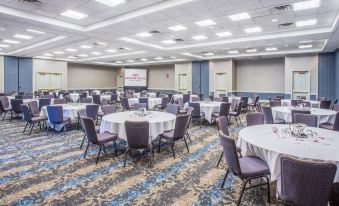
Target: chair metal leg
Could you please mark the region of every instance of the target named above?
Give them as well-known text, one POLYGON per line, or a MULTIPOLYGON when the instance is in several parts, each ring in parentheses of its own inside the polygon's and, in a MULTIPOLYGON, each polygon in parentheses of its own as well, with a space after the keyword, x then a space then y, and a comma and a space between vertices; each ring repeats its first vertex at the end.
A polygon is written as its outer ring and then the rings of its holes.
POLYGON ((89 144, 89 140, 84 154, 84 158, 85 158, 88 150, 89 144))
POLYGON ((226 173, 223 180, 221 187, 222 190, 224 186, 224 184, 225 182, 229 173, 229 169, 227 169, 226 173))
POLYGON ((80 148, 81 150, 86 137, 86 134, 85 134, 82 141, 80 148))
POLYGON ((268 177, 266 177, 267 185, 267 195, 268 203, 270 203, 270 183, 268 177))
POLYGON ((239 206, 241 201, 241 199, 246 188, 246 187, 248 180, 246 180, 242 187, 242 189, 239 197, 237 202, 237 206, 239 206))
POLYGON ((158 151, 158 153, 160 153, 161 141, 161 137, 159 137, 158 151))
POLYGON ((171 148, 174 159, 175 159, 174 146, 174 141, 173 141, 169 144, 171 144, 171 148))
POLYGON ((103 150, 105 154, 106 152, 105 145, 103 143, 103 150))
POLYGON ((99 145, 99 150, 96 160, 96 164, 97 164, 99 159, 102 147, 102 145, 99 145))
POLYGON ((124 168, 126 166, 127 156, 129 151, 130 150, 126 149, 125 153, 124 164, 124 168))
POLYGON ((114 139, 113 143, 114 141, 114 149, 115 155, 117 158, 117 150, 116 141, 114 139))
POLYGON ((192 142, 191 137, 188 131, 186 131, 187 136, 190 141, 191 142, 192 142))
POLYGON ((29 134, 30 136, 35 125, 35 123, 33 123, 29 134))
POLYGON ((27 121, 24 129, 23 131, 23 135, 24 134, 29 123, 27 121))
POLYGON ((189 148, 185 137, 183 138, 187 149, 188 154, 189 152, 189 148))
POLYGON ((220 156, 217 164, 217 168, 218 168, 224 154, 223 150, 220 156))
MULTIPOLYGON (((150 151, 149 154, 149 158, 150 168, 152 168, 152 151, 150 151)), ((151 150, 153 150, 152 147, 151 150)))

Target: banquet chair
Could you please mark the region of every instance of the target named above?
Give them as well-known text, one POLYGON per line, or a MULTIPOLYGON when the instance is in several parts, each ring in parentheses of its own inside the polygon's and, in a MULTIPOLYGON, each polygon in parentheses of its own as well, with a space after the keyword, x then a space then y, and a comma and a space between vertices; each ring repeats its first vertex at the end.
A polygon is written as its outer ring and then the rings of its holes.
POLYGON ((222 102, 229 103, 229 99, 228 96, 223 96, 222 98, 222 102))
POLYGON ((104 105, 103 107, 102 105, 102 110, 104 115, 113 114, 111 113, 116 113, 117 111, 117 107, 113 105, 104 105))
POLYGON ((11 120, 14 118, 21 118, 20 117, 21 113, 22 115, 22 110, 21 105, 23 104, 23 100, 21 99, 13 99, 10 101, 12 110, 11 117, 10 121, 11 120), (13 115, 14 112, 15 117, 13 115))
POLYGON ((90 143, 95 145, 99 146, 99 151, 96 159, 96 163, 97 165, 100 155, 102 149, 103 149, 105 153, 105 144, 109 142, 113 142, 114 146, 115 156, 117 156, 117 149, 116 145, 117 135, 115 134, 109 133, 107 132, 98 134, 95 127, 93 118, 88 117, 82 117, 81 119, 88 141, 88 143, 84 154, 84 158, 86 158, 86 156, 90 143))
POLYGON ((268 186, 267 187, 267 199, 270 204, 270 184, 269 179, 270 171, 268 166, 266 162, 254 156, 242 157, 239 158, 235 144, 235 140, 219 132, 219 137, 223 148, 225 161, 227 162, 227 170, 220 189, 223 189, 225 182, 230 171, 236 176, 240 178, 244 182, 236 205, 240 205, 243 194, 245 190, 264 185, 268 186), (265 182, 257 184, 250 184, 249 188, 245 186, 251 182, 249 181, 260 178, 267 180, 265 182))
POLYGON ((186 132, 186 135, 190 141, 191 143, 192 141, 191 137, 188 131, 191 125, 192 118, 192 114, 194 109, 195 108, 189 107, 187 109, 186 115, 187 114, 189 115, 189 119, 186 132))
POLYGON ((80 101, 82 102, 80 103, 92 103, 92 98, 88 97, 84 97, 83 98, 82 97, 80 101))
POLYGON ((296 107, 303 101, 301 101, 297 99, 291 99, 291 105, 292 107, 296 107))
POLYGON ((210 94, 209 96, 209 100, 212 101, 214 100, 214 94, 210 94))
POLYGON ((94 94, 92 96, 93 103, 96 104, 100 105, 101 103, 100 95, 94 94))
POLYGON ((281 105, 281 100, 279 99, 275 99, 273 101, 272 99, 269 103, 271 108, 272 107, 280 107, 281 105))
POLYGON ((328 122, 319 124, 319 126, 320 128, 332 130, 337 131, 339 132, 339 112, 337 112, 335 118, 334 122, 333 124, 328 122))
POLYGON ((55 98, 53 103, 55 104, 53 105, 63 104, 67 104, 67 103, 66 99, 55 98))
POLYGON ((295 114, 299 113, 306 114, 310 114, 312 113, 308 110, 300 110, 292 109, 291 112, 291 116, 292 124, 295 124, 295 114))
POLYGON ((25 93, 22 97, 22 99, 33 99, 33 94, 27 94, 25 93))
POLYGON ((278 204, 297 205, 308 205, 327 206, 330 193, 333 184, 337 169, 336 165, 332 163, 320 162, 307 161, 298 159, 291 157, 284 156, 280 158, 281 170, 281 175, 277 182, 277 191, 276 195, 278 204))
POLYGON ((190 94, 183 94, 183 99, 182 97, 183 103, 190 102, 190 94))
POLYGON ((47 106, 51 104, 51 99, 47 98, 42 98, 38 100, 39 104, 38 102, 39 107, 39 111, 41 111, 41 108, 45 106, 47 106))
POLYGON ((189 148, 186 139, 186 133, 188 126, 190 116, 189 114, 186 114, 182 115, 178 115, 176 118, 175 124, 175 128, 171 130, 163 132, 163 133, 159 135, 159 139, 158 152, 160 153, 161 142, 162 143, 164 143, 160 140, 165 139, 168 144, 170 145, 172 152, 173 157, 175 158, 174 146, 176 141, 183 140, 185 143, 188 154, 189 152, 189 148))
POLYGON ((259 109, 257 107, 259 101, 259 97, 258 94, 255 98, 253 103, 248 103, 248 107, 254 110, 254 111, 259 109))
POLYGON ((229 116, 229 122, 233 116, 234 117, 236 121, 237 125, 239 125, 238 121, 238 119, 240 123, 241 121, 240 116, 242 108, 243 108, 243 103, 244 102, 240 101, 237 108, 236 107, 236 111, 230 111, 229 114, 230 118, 229 116))
POLYGON ((139 99, 139 103, 143 103, 146 104, 146 109, 149 109, 148 104, 148 97, 142 97, 140 98, 139 99))
POLYGON ((29 135, 31 135, 33 129, 36 125, 40 126, 40 131, 41 129, 41 122, 43 123, 42 127, 47 127, 46 120, 47 122, 47 117, 43 116, 37 116, 35 117, 31 115, 29 108, 27 105, 21 105, 22 110, 23 114, 23 118, 26 123, 25 127, 23 131, 23 135, 24 134, 27 128, 28 125, 30 129, 31 127, 29 135))
POLYGON ((247 126, 251 126, 264 124, 264 115, 261 113, 248 113, 247 115, 246 113, 246 118, 247 126))
POLYGON ((220 92, 219 97, 226 97, 227 96, 226 93, 221 93, 220 92))
POLYGON ((168 97, 162 97, 161 104, 159 104, 155 105, 153 109, 163 110, 166 109, 168 102, 168 97))
POLYGON ((294 123, 299 123, 307 125, 309 127, 317 127, 318 123, 317 125, 317 116, 315 115, 307 114, 298 113, 294 114, 294 123))
POLYGON ((133 110, 136 111, 142 108, 148 109, 147 108, 147 104, 145 103, 136 103, 134 104, 133 105, 133 110))
POLYGON ((110 99, 109 104, 116 104, 118 101, 118 95, 116 94, 111 94, 111 98, 110 99))
POLYGON ((178 104, 180 107, 180 109, 184 109, 184 105, 183 98, 178 98, 178 101, 177 99, 178 104))
POLYGON ((46 94, 46 96, 45 94, 43 98, 52 99, 54 98, 54 95, 46 94))
POLYGON ((98 104, 89 104, 85 106, 86 116, 86 117, 93 118, 91 119, 96 120, 98 116, 99 106, 98 104))
POLYGON ((177 115, 179 114, 180 106, 177 104, 168 104, 165 110, 167 112, 172 114, 177 115))
POLYGON ((28 103, 29 109, 32 116, 35 117, 40 116, 39 106, 38 105, 37 101, 32 101, 28 103))
POLYGON ((214 119, 215 122, 217 118, 223 116, 224 116, 228 119, 229 114, 230 110, 231 103, 230 105, 230 103, 226 103, 224 102, 220 104, 220 107, 219 112, 213 112, 212 115, 212 121, 211 121, 212 123, 214 119))
POLYGON ((191 97, 192 102, 199 102, 200 101, 200 97, 194 96, 191 97))
POLYGON ((174 102, 173 95, 174 94, 171 93, 167 94, 169 101, 169 103, 173 103, 174 102))
POLYGON ((317 101, 319 101, 319 102, 327 99, 325 98, 327 97, 317 97, 317 101))
POLYGON ((330 109, 331 105, 331 100, 324 100, 320 101, 320 109, 330 109))
POLYGON ((222 98, 220 97, 215 97, 214 96, 213 101, 222 102, 222 98))
POLYGON ((205 113, 200 111, 200 103, 196 102, 189 102, 189 106, 193 108, 192 116, 192 120, 198 120, 200 124, 200 128, 202 125, 202 123, 205 118, 205 113))
POLYGON ((231 102, 231 106, 230 110, 232 111, 236 111, 237 106, 238 104, 238 100, 235 98, 233 98, 231 102))
POLYGON ((149 163, 151 168, 152 166, 152 156, 154 159, 154 151, 153 144, 150 138, 151 138, 149 134, 149 122, 147 121, 125 121, 125 128, 127 140, 127 142, 124 161, 124 167, 126 166, 127 156, 127 154, 132 152, 134 150, 138 151, 142 149, 150 149, 149 158, 149 163))
MULTIPOLYGON (((221 131, 224 135, 229 136, 229 129, 228 124, 229 126, 229 122, 227 118, 228 117, 222 116, 217 119, 217 123, 218 131, 221 131)), ((223 150, 218 160, 217 167, 218 168, 224 154, 223 150)))
POLYGON ((333 110, 337 112, 339 112, 339 104, 334 104, 333 106, 333 110))
MULTIPOLYGON (((82 120, 81 118, 84 117, 89 117, 87 116, 86 107, 85 109, 81 109, 77 111, 78 119, 78 128, 80 123, 81 129, 82 127, 83 132, 85 132, 82 120)), ((100 133, 100 125, 95 125, 95 129, 97 133, 100 133)), ((80 146, 80 149, 82 149, 82 147, 86 138, 86 132, 85 135, 84 134, 83 139, 80 146)), ((94 122, 96 120, 92 118, 94 122)))
POLYGON ((49 133, 50 126, 52 126, 54 130, 55 128, 55 126, 61 124, 63 129, 63 133, 65 136, 66 127, 65 123, 69 123, 69 125, 71 124, 71 120, 70 117, 64 118, 63 113, 63 107, 58 105, 57 106, 53 105, 54 106, 47 106, 46 108, 48 116, 48 119, 50 124, 51 125, 47 126, 47 136, 49 133))
POLYGON ((1 96, 0 99, 0 105, 1 115, 3 115, 2 122, 5 118, 7 113, 9 112, 12 117, 12 108, 10 108, 10 106, 9 101, 7 96, 1 96))
POLYGON ((281 119, 277 119, 273 120, 272 108, 271 107, 263 106, 261 107, 262 111, 262 112, 264 116, 264 120, 266 124, 283 124, 287 123, 285 121, 281 119))
POLYGON ((243 102, 241 107, 242 109, 247 111, 249 97, 245 96, 244 96, 240 98, 240 101, 243 102))
POLYGON ((127 97, 122 97, 120 98, 123 110, 123 111, 128 110, 130 110, 131 109, 129 105, 129 102, 127 97))
POLYGON ((23 95, 15 95, 14 99, 19 100, 19 99, 23 99, 23 95))

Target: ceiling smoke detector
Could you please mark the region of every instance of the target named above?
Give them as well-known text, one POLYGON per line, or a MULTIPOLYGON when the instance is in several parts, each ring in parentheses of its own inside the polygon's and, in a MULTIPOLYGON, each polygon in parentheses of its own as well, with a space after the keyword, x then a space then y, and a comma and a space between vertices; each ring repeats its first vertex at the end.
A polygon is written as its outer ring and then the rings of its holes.
POLYGON ((281 6, 277 6, 269 9, 271 15, 272 14, 279 14, 284 13, 290 11, 292 7, 290 6, 292 5, 279 5, 281 6))
POLYGON ((279 28, 282 29, 289 29, 295 27, 294 23, 281 23, 283 24, 279 24, 279 28))

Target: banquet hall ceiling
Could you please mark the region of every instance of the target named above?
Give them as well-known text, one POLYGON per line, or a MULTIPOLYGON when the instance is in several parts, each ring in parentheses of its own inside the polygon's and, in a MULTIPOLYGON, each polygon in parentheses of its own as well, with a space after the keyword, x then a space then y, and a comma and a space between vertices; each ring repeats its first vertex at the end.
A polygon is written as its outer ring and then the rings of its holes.
POLYGON ((25 0, 1 0, 0 5, 0 54, 63 60, 71 62, 117 65, 132 65, 175 62, 208 59, 241 58, 264 56, 278 56, 290 54, 326 52, 335 50, 339 44, 338 20, 339 16, 339 0, 310 0, 306 1, 296 0, 71 0, 40 0, 36 3, 25 0), (76 12, 73 17, 65 16, 68 10, 76 12), (107 3, 117 3, 113 6, 107 3))

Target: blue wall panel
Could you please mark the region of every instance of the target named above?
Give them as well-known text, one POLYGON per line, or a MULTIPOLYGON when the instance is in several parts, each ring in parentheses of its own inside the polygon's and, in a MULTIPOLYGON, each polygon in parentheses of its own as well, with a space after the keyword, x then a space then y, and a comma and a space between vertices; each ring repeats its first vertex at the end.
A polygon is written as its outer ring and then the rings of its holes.
POLYGON ((207 61, 193 61, 192 64, 192 92, 196 94, 203 94, 204 99, 205 98, 208 97, 209 93, 209 62, 207 61))
POLYGON ((32 59, 30 58, 19 58, 19 91, 22 92, 32 92, 32 59))
POLYGON ((19 61, 18 63, 18 58, 14 57, 6 56, 4 58, 4 90, 5 92, 9 92, 13 91, 18 92, 18 81, 19 83, 18 76, 18 67, 19 61))
POLYGON ((335 53, 335 69, 334 76, 335 74, 334 84, 335 90, 334 94, 335 98, 339 99, 339 51, 338 49, 335 53))
POLYGON ((200 61, 193 61, 192 64, 192 93, 199 94, 200 94, 200 77, 201 79, 200 70, 201 66, 200 61))
POLYGON ((334 87, 335 81, 335 55, 332 51, 331 53, 323 53, 319 54, 318 76, 318 96, 321 97, 325 97, 328 99, 334 99, 335 93, 335 85, 334 87))

